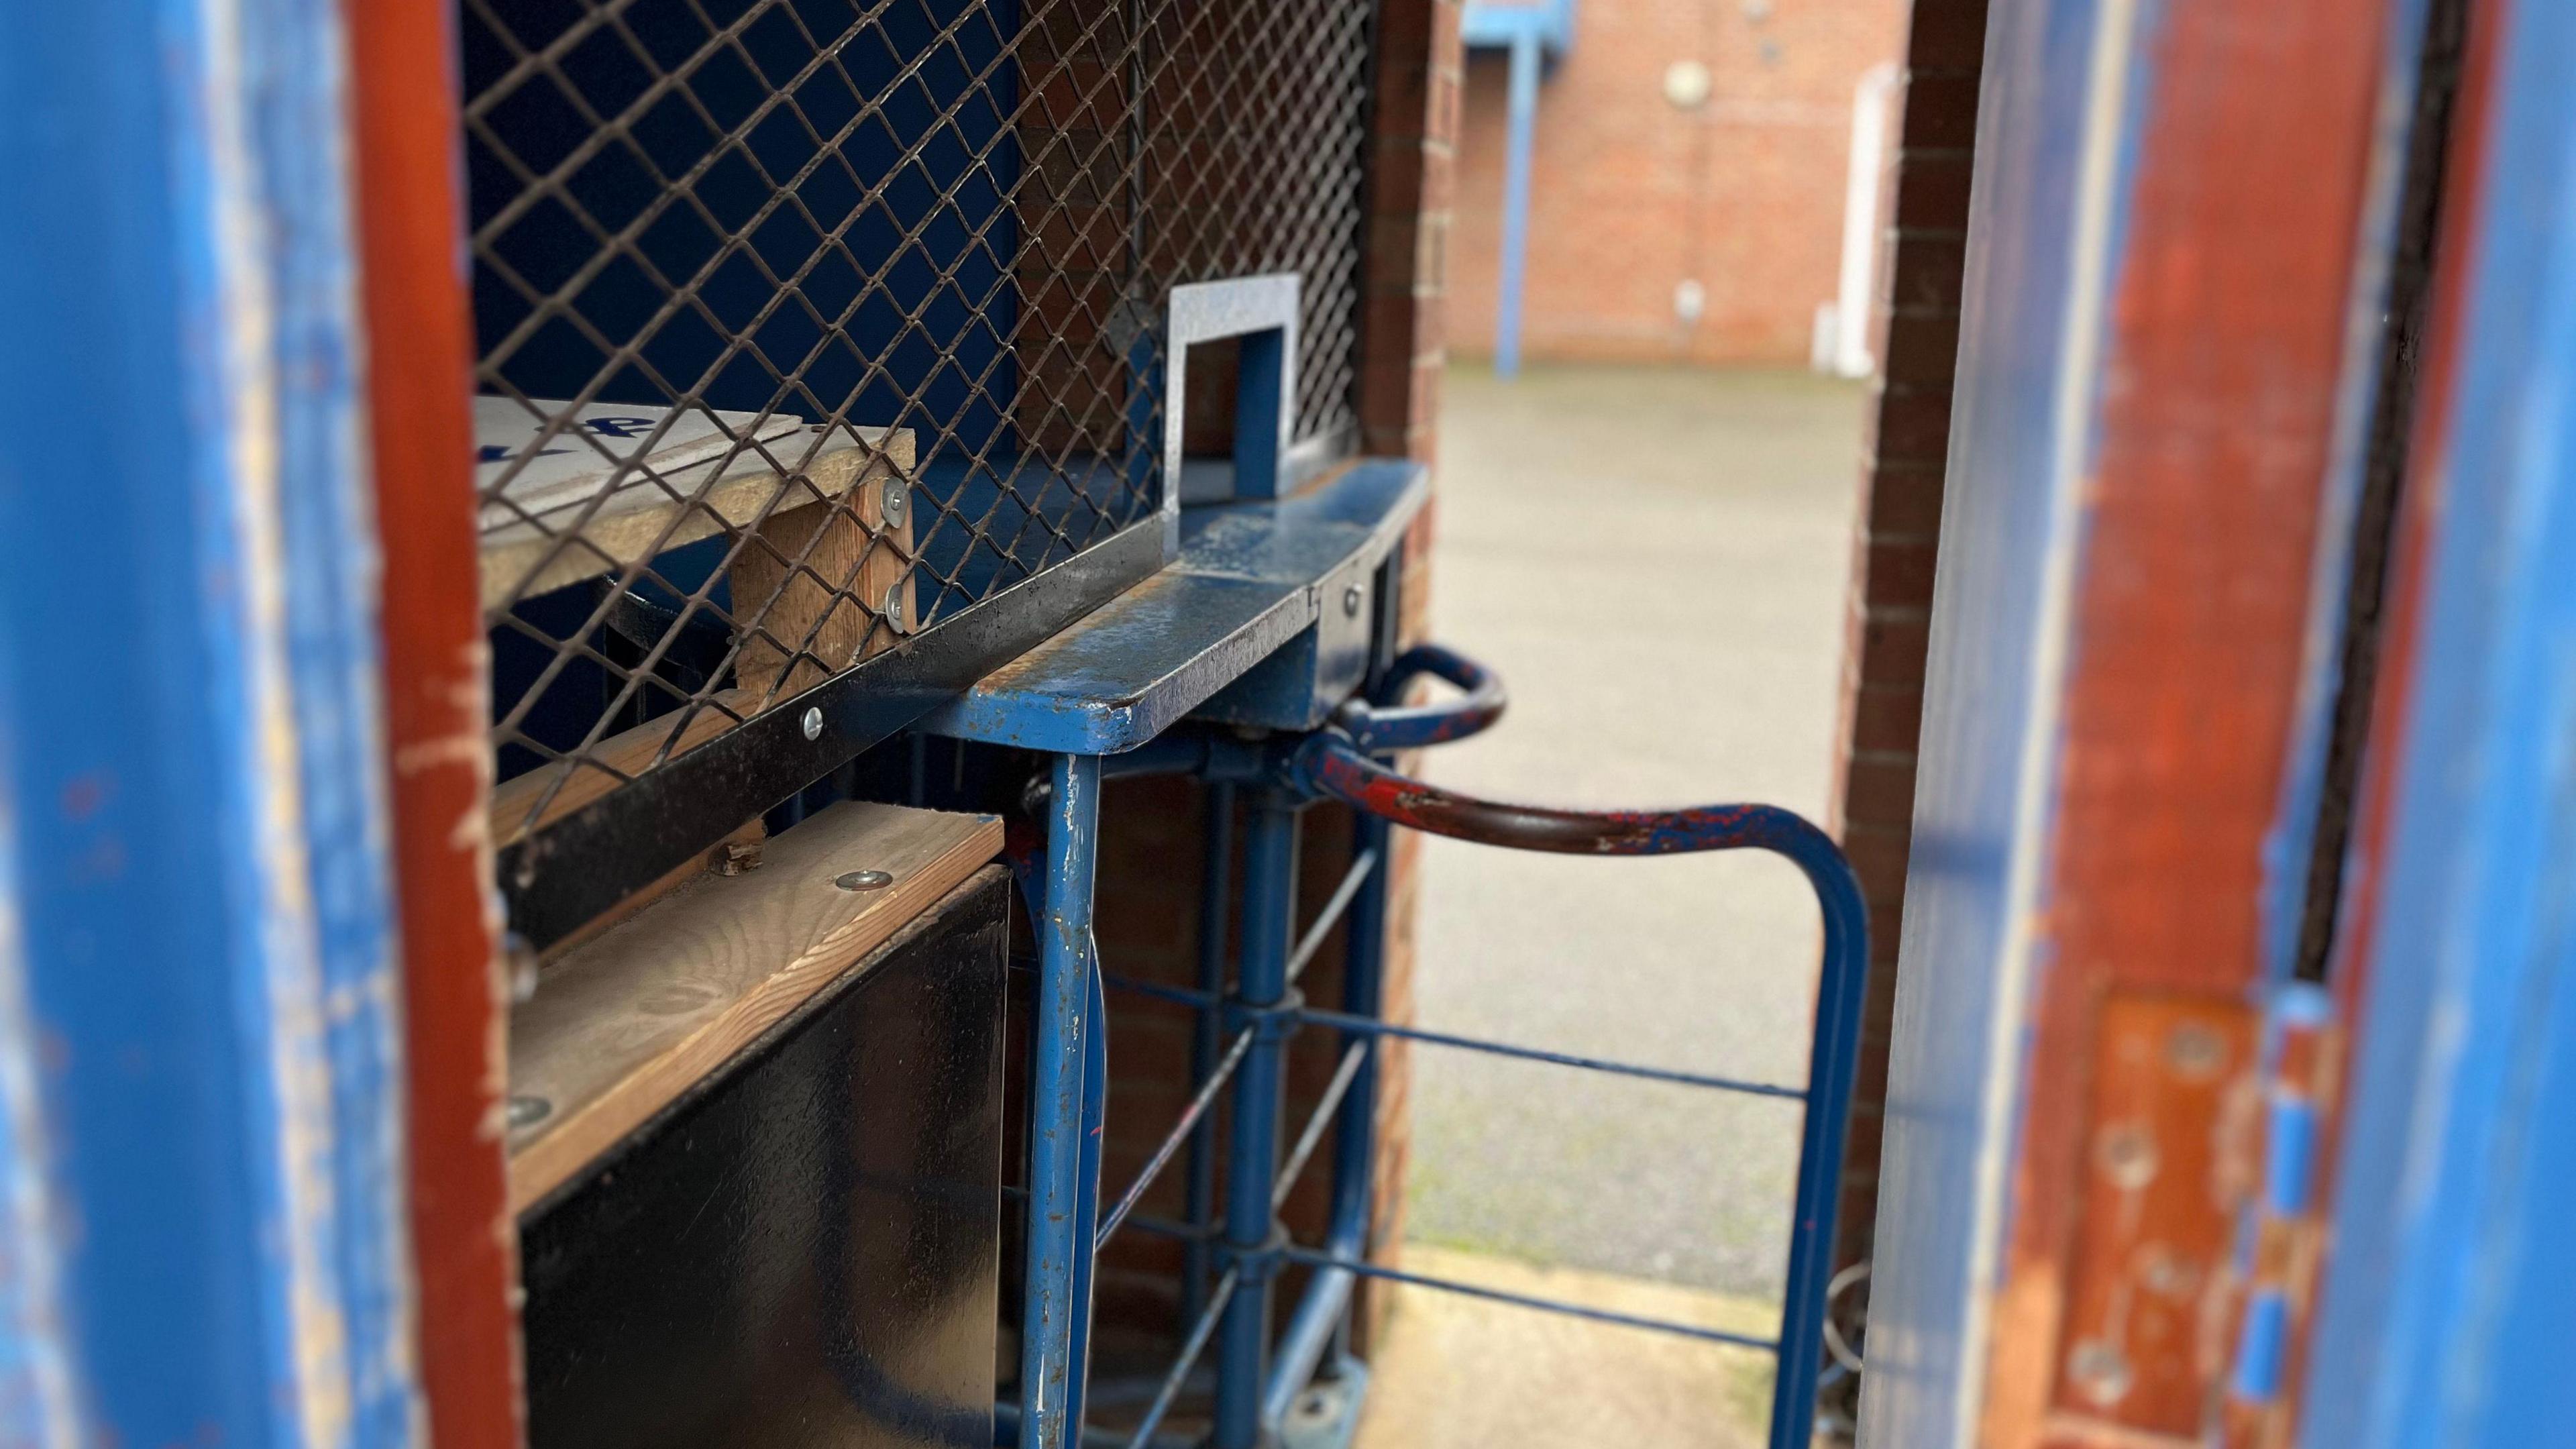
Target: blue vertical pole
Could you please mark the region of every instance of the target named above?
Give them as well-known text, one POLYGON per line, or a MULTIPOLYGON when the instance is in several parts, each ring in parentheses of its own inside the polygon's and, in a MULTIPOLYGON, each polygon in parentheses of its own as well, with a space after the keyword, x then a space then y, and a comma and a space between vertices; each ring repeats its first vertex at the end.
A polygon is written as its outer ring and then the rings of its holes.
MULTIPOLYGON (((1285 1082, 1286 1022, 1273 1020, 1258 1033, 1235 1077, 1225 1208, 1225 1244, 1244 1270, 1219 1329, 1214 1449, 1257 1449, 1270 1324, 1273 1216, 1270 1204, 1277 1167, 1285 1082)), ((1287 994, 1286 968, 1294 926, 1298 804, 1288 793, 1266 789, 1256 797, 1247 844, 1238 1002, 1251 1007, 1275 1007, 1287 994)))
MULTIPOLYGON (((1235 785, 1210 781, 1205 787, 1204 860, 1198 924, 1197 989, 1213 1001, 1225 992, 1229 941, 1228 910, 1230 896, 1235 785)), ((1187 1155, 1185 1217, 1191 1227, 1203 1231, 1212 1225, 1215 1196, 1215 1121, 1212 1112, 1193 1128, 1187 1155)), ((1209 1282, 1209 1244, 1203 1236, 1191 1238, 1186 1247, 1180 1322, 1194 1324, 1204 1309, 1209 1282)), ((1191 1069, 1193 1094, 1202 1086, 1217 1062, 1223 1037, 1217 1008, 1203 1005, 1194 1012, 1191 1069)))
MULTIPOLYGON (((1373 1035, 1344 1031, 1338 1037, 1342 1053, 1358 1043, 1365 1053, 1335 1115, 1332 1190, 1323 1251, 1334 1257, 1364 1258, 1373 1248, 1373 1173, 1376 1145, 1376 1091, 1380 1045, 1373 1035)), ((1374 851, 1378 864, 1352 899, 1347 918, 1342 1011, 1374 1020, 1382 1014, 1385 940, 1392 827, 1384 818, 1359 810, 1354 813, 1353 856, 1374 851)), ((1263 1422, 1275 1428, 1284 1418, 1347 1326, 1355 1276, 1343 1269, 1318 1269, 1285 1330, 1265 1391, 1263 1422)))
POLYGON ((1816 893, 1822 917, 1823 945, 1783 1311, 1769 1449, 1808 1449, 1823 1351, 1823 1328, 1832 1263, 1839 1191, 1869 963, 1866 907, 1856 876, 1829 838, 1802 823, 1786 842, 1769 846, 1798 864, 1816 893))
POLYGON ((1523 27, 1512 39, 1509 54, 1508 120, 1505 187, 1496 325, 1495 371, 1507 379, 1518 372, 1534 131, 1541 59, 1539 36, 1533 28, 1523 27))
POLYGON ((1021 1399, 1022 1449, 1070 1449, 1077 1431, 1069 1418, 1082 1365, 1075 1362, 1075 1344, 1088 1305, 1077 1301, 1077 1255, 1086 1253, 1091 1234, 1083 1230, 1087 1056, 1093 986, 1092 921, 1101 765, 1097 757, 1067 755, 1053 761, 1044 917, 1037 925, 1039 954, 1030 1099, 1030 1169, 1021 1399))
POLYGON ((366 456, 338 6, 273 0, 100 0, 11 7, 1 61, 0 389, 15 423, 0 439, 0 511, 11 545, 0 588, 0 1027, 0 1442, 400 1446, 419 1437, 390 892, 371 502, 366 456))

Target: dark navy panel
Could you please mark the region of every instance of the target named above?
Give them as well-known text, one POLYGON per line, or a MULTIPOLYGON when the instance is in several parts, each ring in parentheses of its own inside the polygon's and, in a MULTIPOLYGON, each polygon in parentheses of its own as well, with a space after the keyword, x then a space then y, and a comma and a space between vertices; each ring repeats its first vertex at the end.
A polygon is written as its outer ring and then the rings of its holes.
POLYGON ((834 989, 815 999, 521 1224, 530 1436, 533 1449, 824 1449, 985 1449, 991 1442, 998 1325, 1002 1006, 1008 876, 992 868, 958 889, 834 989))

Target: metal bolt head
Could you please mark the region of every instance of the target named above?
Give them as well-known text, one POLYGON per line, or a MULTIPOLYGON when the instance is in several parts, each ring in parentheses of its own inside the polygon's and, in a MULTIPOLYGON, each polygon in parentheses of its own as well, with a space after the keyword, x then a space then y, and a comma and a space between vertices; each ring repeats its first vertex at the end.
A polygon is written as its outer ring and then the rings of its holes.
POLYGON ((905 630, 908 626, 907 618, 909 593, 908 580, 899 580, 887 589, 880 611, 882 616, 890 626, 899 631, 905 630))
POLYGON ((1346 616, 1356 617, 1361 611, 1366 599, 1366 592, 1363 586, 1357 583, 1353 583, 1347 586, 1342 596, 1342 607, 1346 616))
POLYGON ((871 891, 885 888, 893 883, 894 877, 888 872, 872 869, 861 869, 847 872, 835 877, 834 885, 843 891, 858 892, 871 891))
POLYGON ((508 1098, 506 1113, 508 1127, 514 1131, 525 1130, 543 1121, 551 1114, 552 1104, 547 1098, 531 1095, 514 1095, 508 1098))
POLYGON ((890 528, 900 528, 904 524, 908 508, 909 485, 902 478, 893 478, 886 481, 882 492, 881 515, 884 525, 890 528))
POLYGON ((804 713, 800 722, 803 738, 810 742, 818 740, 823 733, 824 717, 819 707, 809 707, 804 713))
POLYGON ((539 983, 539 954, 525 937, 516 932, 508 932, 503 936, 502 950, 508 988, 513 1002, 524 1003, 533 998, 539 983))

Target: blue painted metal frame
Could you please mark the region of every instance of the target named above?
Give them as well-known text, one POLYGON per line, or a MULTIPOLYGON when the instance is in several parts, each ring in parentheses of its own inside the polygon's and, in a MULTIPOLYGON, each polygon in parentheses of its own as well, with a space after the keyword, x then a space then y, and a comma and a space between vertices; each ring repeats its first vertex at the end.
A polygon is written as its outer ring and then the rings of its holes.
POLYGON ((0 866, 0 1103, 6 1106, 7 1329, 0 1332, 0 1438, 22 1443, 408 1445, 418 1436, 399 1112, 401 1094, 369 508, 342 126, 346 112, 338 8, 318 0, 106 0, 81 6, 17 6, 0 60, 0 180, 12 217, 0 234, 0 386, 16 421, 0 441, 0 510, 16 545, 0 583, 0 866))
MULTIPOLYGON (((1345 702, 1325 729, 1269 736, 1206 728, 1142 736, 1138 725, 1178 714, 1226 664, 1171 658, 1189 645, 1114 615, 1098 624, 1114 646, 1091 658, 1072 640, 1047 663, 999 675, 945 722, 991 729, 1007 740, 1119 741, 1122 755, 1057 752, 1051 771, 1045 886, 1030 903, 1041 936, 1032 1102, 1027 1312, 1015 1443, 1055 1447, 1080 1441, 1090 1305, 1088 1262, 1106 1236, 1134 1221, 1134 1203, 1186 1144, 1193 1155, 1188 1222, 1173 1226, 1192 1248, 1182 1290, 1194 1328, 1130 1445, 1149 1446, 1202 1352, 1217 1350, 1214 1449, 1246 1449, 1267 1442, 1318 1373, 1363 1384, 1365 1373, 1338 1348, 1356 1279, 1390 1274, 1371 1263, 1376 1040, 1383 1035, 1803 1101, 1802 1149, 1781 1338, 1762 1341, 1525 1298, 1514 1302, 1774 1351, 1778 1359, 1771 1439, 1774 1449, 1804 1449, 1821 1362, 1834 1213, 1867 969, 1866 918, 1856 879, 1829 838, 1797 816, 1759 805, 1662 812, 1563 812, 1474 801, 1402 780, 1363 751, 1463 739, 1500 718, 1505 692, 1489 670, 1447 650, 1419 649, 1389 662, 1370 706, 1345 702), (1752 847, 1780 852, 1807 873, 1824 912, 1825 947, 1808 1084, 1804 1090, 1640 1069, 1395 1027, 1379 1020, 1389 822, 1518 847, 1640 855, 1752 847), (1201 899, 1200 990, 1122 984, 1197 1011, 1192 1104, 1114 1208, 1100 1214, 1097 1141, 1106 1089, 1099 965, 1089 923, 1098 792, 1105 774, 1200 773, 1222 800, 1239 785, 1253 788, 1238 980, 1222 989, 1227 876, 1215 867, 1201 899), (1358 806, 1353 868, 1319 918, 1300 935, 1295 920, 1298 812, 1318 797, 1358 806), (1340 1034, 1342 1069, 1282 1165, 1285 1044, 1304 1025, 1330 1026, 1340 1034), (1320 1253, 1288 1242, 1275 1212, 1330 1125, 1337 1126, 1330 1222, 1320 1253), (1343 1011, 1307 1009, 1294 981, 1343 912, 1350 914, 1343 1011), (1233 1096, 1223 1223, 1214 1223, 1208 1109, 1229 1085, 1233 1096), (1271 1281, 1289 1263, 1317 1270, 1278 1344, 1272 1344, 1271 1281), (1398 707, 1394 694, 1427 672, 1467 691, 1443 705, 1398 707), (1225 1269, 1212 1292, 1201 1287, 1211 1265, 1225 1269)), ((1220 842, 1232 818, 1229 798, 1209 831, 1220 842)), ((1408 490, 1379 489, 1374 498, 1401 503, 1408 490)), ((1288 508, 1263 507, 1275 526, 1288 508)))
POLYGON ((2576 243, 2576 103, 2563 80, 2576 59, 2576 14, 2563 5, 2512 0, 2476 12, 2494 63, 2484 111, 2482 172, 2464 182, 2448 246, 2467 247, 2460 309, 2435 325, 2455 329, 2456 375, 2437 376, 2427 415, 2446 419, 2408 488, 2425 490, 2415 670, 2390 764, 2392 803, 2386 858, 2375 865, 2378 919, 2363 966, 2363 1007, 2320 1325, 2310 1360, 2301 1442, 2315 1449, 2561 1443, 2576 1415, 2576 1381, 2564 1371, 2564 1346, 2576 1328, 2576 1246, 2559 1219, 2576 1187, 2576 646, 2576 243))

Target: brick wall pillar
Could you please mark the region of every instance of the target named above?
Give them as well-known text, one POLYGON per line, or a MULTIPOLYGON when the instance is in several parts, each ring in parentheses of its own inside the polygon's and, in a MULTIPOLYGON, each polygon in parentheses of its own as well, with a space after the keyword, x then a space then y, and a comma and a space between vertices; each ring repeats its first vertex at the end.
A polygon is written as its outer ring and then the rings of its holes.
MULTIPOLYGON (((1844 844, 1858 872, 1870 907, 1872 972, 1839 1216, 1837 1264, 1866 1260, 1872 1252, 1891 1022, 1908 855, 1929 619, 1947 456, 1986 0, 1916 0, 1908 42, 1900 140, 1890 157, 1894 200, 1879 289, 1878 354, 1883 361, 1862 444, 1865 503, 1853 584, 1841 808, 1844 844)), ((1856 1325, 1861 1297, 1854 1294, 1843 1321, 1856 1325)))

